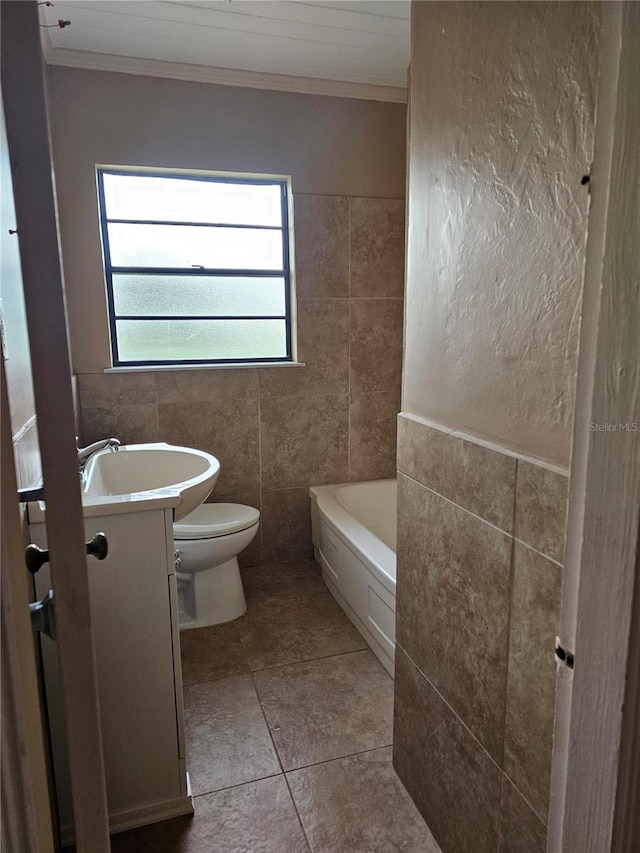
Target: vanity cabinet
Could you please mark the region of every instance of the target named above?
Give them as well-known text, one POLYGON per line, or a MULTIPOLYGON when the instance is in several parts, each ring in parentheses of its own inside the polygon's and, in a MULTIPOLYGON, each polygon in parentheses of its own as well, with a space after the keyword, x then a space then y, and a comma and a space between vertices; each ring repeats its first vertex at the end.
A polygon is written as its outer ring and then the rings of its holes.
MULTIPOLYGON (((87 557, 93 633, 94 637, 110 826, 112 832, 193 812, 186 765, 177 595, 173 538, 173 510, 169 507, 146 509, 132 507, 115 513, 85 516, 85 533, 87 542, 100 530, 108 537, 109 553, 103 561, 87 557)), ((73 822, 63 714, 55 641, 40 634, 57 797, 63 845, 73 841, 73 822)), ((29 505, 31 542, 46 548, 46 532, 42 505, 29 505)), ((46 564, 35 577, 37 598, 42 598, 49 588, 49 568, 46 564)))

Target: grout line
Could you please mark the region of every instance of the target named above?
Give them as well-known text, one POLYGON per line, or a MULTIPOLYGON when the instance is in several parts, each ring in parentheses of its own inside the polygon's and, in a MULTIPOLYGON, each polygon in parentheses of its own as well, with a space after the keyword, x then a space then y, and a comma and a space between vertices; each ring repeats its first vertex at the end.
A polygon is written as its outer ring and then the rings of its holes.
MULTIPOLYGON (((307 400, 312 399, 323 399, 329 397, 344 397, 348 396, 348 392, 338 393, 340 392, 332 392, 330 393, 310 394, 306 393, 290 394, 292 393, 276 394, 266 394, 262 395, 262 399, 267 400, 281 400, 287 398, 307 400)), ((364 392, 365 395, 378 393, 382 394, 388 392, 364 392)))
MULTIPOLYGON (((509 593, 507 613, 506 652, 505 689, 502 711, 502 737, 500 763, 501 772, 500 785, 500 795, 498 803, 497 840, 496 853, 500 852, 502 820, 504 796, 504 764, 507 734, 506 736, 509 684, 510 656, 513 608, 513 597, 515 577, 515 538, 512 538, 510 545, 510 556, 509 593)), ((516 504, 518 473, 519 462, 516 457, 515 464, 512 515, 512 529, 515 533, 516 517, 516 504)))
POLYGON ((257 407, 258 405, 258 477, 260 512, 260 525, 259 529, 260 541, 260 560, 262 561, 263 550, 264 546, 264 529, 263 506, 262 459, 262 429, 261 406, 261 391, 259 375, 257 378, 258 386, 257 407))
POLYGON ((312 562, 317 565, 316 561, 312 558, 294 558, 289 560, 275 561, 267 563, 260 564, 256 566, 246 567, 244 568, 256 568, 265 569, 277 566, 287 565, 292 562, 312 562))
MULTIPOLYGON (((275 669, 279 667, 291 666, 361 652, 370 649, 363 639, 362 648, 314 657, 281 663, 277 663, 251 670, 242 638, 235 624, 230 624, 240 647, 246 669, 239 672, 231 673, 217 678, 183 684, 184 689, 205 684, 221 682, 228 678, 232 678, 244 675, 251 675, 275 669)), ((301 598, 307 601, 313 600, 317 597, 331 595, 330 591, 326 588, 301 595, 295 594, 286 596, 278 595, 270 596, 282 600, 289 600, 301 598)), ((265 601, 269 598, 253 599, 255 601, 265 601)), ((253 600, 249 599, 247 603, 248 607, 253 600)), ((280 563, 274 563, 269 565, 280 565, 280 563)))
POLYGON ((313 851, 312 845, 308 836, 295 798, 288 779, 286 772, 283 772, 283 776, 297 817, 304 837, 308 847, 309 851, 313 851))
POLYGON ((204 791, 197 794, 192 794, 193 798, 195 799, 208 796, 237 788, 257 782, 272 778, 276 778, 280 776, 284 776, 284 771, 281 772, 269 774, 265 776, 261 776, 257 778, 210 790, 211 791, 204 791))
MULTIPOLYGON (((327 593, 331 595, 330 591, 326 588, 322 589, 312 590, 302 593, 288 593, 276 596, 266 596, 263 598, 251 598, 250 601, 255 604, 263 603, 269 601, 287 601, 296 600, 306 602, 317 596, 321 596, 327 593)), ((247 603, 247 608, 250 606, 247 603)))
POLYGON ((317 657, 299 659, 283 663, 276 663, 253 670, 249 668, 242 640, 239 637, 239 641, 248 669, 237 672, 227 674, 217 678, 183 684, 184 689, 207 684, 216 684, 228 679, 249 675, 251 676, 281 668, 299 665, 363 652, 370 650, 366 644, 361 648, 343 652, 338 652, 317 657))
MULTIPOLYGON (((280 492, 303 489, 307 490, 311 487, 306 484, 301 485, 296 485, 273 488, 269 488, 264 490, 265 493, 280 492)), ((294 557, 284 560, 276 561, 279 562, 291 562, 296 560, 305 559, 313 559, 309 557, 294 557)), ((264 565, 274 565, 275 563, 271 562, 264 565)))
MULTIPOLYGON (((276 776, 284 776, 284 770, 278 749, 273 736, 264 708, 263 704, 253 677, 253 673, 251 671, 242 674, 248 674, 251 679, 252 685, 263 719, 266 728, 271 742, 276 759, 280 768, 280 772, 276 774, 270 774, 269 776, 260 778, 272 778, 276 776)), ((248 668, 248 662, 246 658, 246 653, 236 626, 233 627, 239 642, 247 666, 248 668)), ((249 780, 254 782, 260 780, 249 780)), ((244 785, 249 783, 240 783, 244 785)), ((231 787, 238 787, 236 786, 228 786, 231 787)), ((225 679, 218 679, 221 681, 225 679)))
POLYGON ((158 398, 156 375, 154 371, 152 375, 153 397, 152 404, 154 409, 155 423, 155 437, 154 441, 158 441, 162 440, 160 433, 160 404, 158 398))
POLYGON ((250 673, 253 687, 269 736, 271 742, 282 774, 285 772, 279 752, 269 724, 267 716, 256 684, 253 678, 253 673, 250 673))
MULTIPOLYGON (((319 765, 366 752, 370 752, 376 749, 384 748, 392 745, 388 744, 370 749, 352 753, 346 756, 339 756, 319 762, 315 762, 311 764, 293 768, 288 771, 284 770, 283 763, 268 720, 254 676, 257 672, 261 672, 266 670, 258 670, 250 673, 254 689, 269 735, 272 744, 288 790, 299 824, 310 852, 314 850, 305 828, 295 797, 291 788, 287 774, 289 772, 319 765)), ((351 652, 341 654, 324 656, 324 658, 317 658, 312 660, 318 660, 333 657, 337 657, 353 653, 351 652)), ((271 669, 279 665, 275 665, 264 669, 271 669)), ((299 661, 296 663, 306 663, 309 661, 299 661)), ((286 666, 291 664, 285 664, 279 666, 286 666)))
POLYGON ((405 648, 397 643, 395 647, 400 648, 417 672, 422 676, 429 686, 465 730, 475 743, 484 753, 499 772, 503 773, 502 767, 496 761, 486 748, 465 722, 459 715, 439 690, 417 664, 405 648))
POLYGON ((529 808, 533 814, 543 825, 546 829, 548 826, 548 819, 543 819, 539 814, 528 798, 520 789, 506 772, 503 770, 503 776, 506 784, 510 784, 529 808))
POLYGON ((355 194, 349 195, 332 193, 316 192, 293 192, 294 199, 298 196, 326 198, 343 198, 349 200, 369 200, 392 201, 401 202, 405 203, 406 199, 405 195, 401 196, 379 195, 363 195, 355 194))
MULTIPOLYGON (((509 592, 507 611, 506 654, 505 687, 505 691, 502 712, 502 742, 500 766, 503 768, 506 743, 506 730, 508 701, 510 656, 513 607, 513 596, 515 577, 515 539, 512 538, 510 545, 509 592)), ((513 497, 512 516, 512 523, 513 529, 515 529, 516 507, 516 491, 514 487, 513 497)), ((518 468, 518 460, 516 460, 515 467, 515 481, 517 484, 518 468)))
MULTIPOLYGON (((377 295, 367 296, 368 295, 350 297, 349 295, 345 296, 331 295, 327 296, 317 295, 303 295, 298 297, 298 301, 316 301, 320 302, 333 301, 346 301, 351 298, 357 301, 367 302, 372 301, 399 302, 403 301, 405 297, 395 296, 381 296, 377 295)), ((251 369, 258 370, 276 368, 283 365, 281 362, 265 364, 258 363, 251 365, 251 369)), ((232 365, 227 369, 236 369, 239 365, 232 365)), ((300 365, 306 362, 296 362, 300 365)), ((239 369, 245 369, 240 364, 239 369)), ((161 372, 160 367, 155 372, 161 372)), ((205 369, 208 365, 203 366, 205 369)), ((187 367, 182 369, 188 369, 188 365, 187 367)))
POLYGON ((273 670, 279 668, 299 665, 354 654, 370 650, 366 644, 361 648, 343 652, 339 652, 312 658, 306 658, 285 663, 277 663, 262 667, 259 669, 249 671, 252 675, 273 670))
MULTIPOLYGON (((304 836, 310 851, 314 851, 310 842, 294 795, 289 782, 288 775, 303 770, 309 769, 344 760, 348 758, 364 755, 384 749, 392 749, 393 744, 389 743, 350 753, 303 765, 279 772, 215 789, 210 791, 202 792, 193 795, 194 800, 252 784, 257 782, 282 776, 289 791, 290 796, 304 836)), ((281 766, 281 762, 276 748, 276 755, 281 766)), ((265 722, 268 726, 265 715, 265 722)))
POLYGON ((496 848, 495 853, 500 853, 501 848, 502 828, 502 816, 504 795, 505 775, 502 771, 500 778, 500 793, 498 811, 497 833, 496 848))
MULTIPOLYGON (((437 491, 416 478, 398 469, 398 473, 408 480, 414 483, 478 520, 534 552, 560 568, 564 569, 564 564, 544 553, 528 543, 513 535, 514 534, 483 518, 476 513, 437 491)), ((512 524, 515 524, 515 496, 514 498, 514 507, 512 517, 512 524)), ((516 458, 516 468, 518 461, 516 458)))
POLYGON ((542 819, 528 798, 522 792, 505 771, 495 760, 469 727, 450 704, 443 695, 417 664, 405 648, 398 643, 395 648, 400 648, 417 672, 422 676, 429 686, 483 752, 500 773, 500 775, 505 777, 518 793, 529 807, 536 817, 547 827, 547 822, 542 819))
POLYGON ((251 670, 244 670, 238 672, 226 674, 219 678, 209 679, 203 681, 191 682, 187 684, 183 682, 183 692, 193 687, 201 686, 211 684, 219 684, 224 681, 242 676, 251 675, 251 670))
POLYGON ((429 492, 438 497, 479 521, 506 536, 513 541, 514 538, 513 533, 507 531, 493 523, 483 518, 472 511, 457 503, 453 500, 441 494, 434 489, 426 485, 420 481, 401 471, 398 471, 402 476, 429 492))
MULTIPOLYGON (((280 771, 253 779, 194 795, 194 799, 211 795, 258 782, 265 779, 283 777, 304 838, 310 853, 314 849, 309 838, 288 778, 288 773, 333 762, 382 749, 392 747, 392 743, 388 743, 319 761, 301 765, 286 771, 275 740, 256 681, 255 675, 264 669, 242 673, 236 673, 214 681, 200 683, 213 683, 246 674, 250 676, 255 695, 267 730, 280 771)), ((311 661, 360 653, 367 650, 367 646, 363 643, 363 648, 354 650, 286 664, 278 664, 264 668, 269 669, 307 663, 311 661)), ((233 632, 240 645, 244 662, 248 668, 248 660, 237 625, 232 625, 233 632)), ((307 597, 330 594, 328 590, 322 590, 307 597)), ((276 594, 273 598, 283 598, 276 594)))
POLYGON ((352 299, 351 278, 351 230, 352 208, 352 197, 347 197, 348 206, 347 217, 347 236, 348 252, 347 256, 348 284, 348 298, 352 299))
POLYGON ((350 197, 348 203, 348 291, 349 295, 348 312, 348 334, 347 338, 348 346, 348 375, 347 380, 348 402, 348 429, 347 436, 348 440, 347 453, 347 480, 351 483, 351 448, 352 442, 351 419, 351 334, 352 312, 351 289, 351 209, 352 203, 350 197))
POLYGON ((393 747, 393 743, 388 743, 362 750, 314 762, 289 769, 283 771, 285 776, 292 773, 311 768, 320 766, 348 758, 366 754, 383 749, 388 749, 393 747))
POLYGON ((533 546, 522 540, 517 537, 514 537, 514 541, 545 559, 559 568, 564 570, 564 564, 544 553, 533 546))

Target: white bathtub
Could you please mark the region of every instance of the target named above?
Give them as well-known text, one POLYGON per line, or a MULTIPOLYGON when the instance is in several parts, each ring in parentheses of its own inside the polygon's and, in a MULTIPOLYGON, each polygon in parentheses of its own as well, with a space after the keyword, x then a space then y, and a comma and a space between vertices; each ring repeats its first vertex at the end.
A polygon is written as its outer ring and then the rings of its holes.
POLYGON ((312 536, 315 557, 321 566, 323 578, 328 588, 364 638, 390 675, 394 674, 396 575, 396 479, 349 484, 314 487, 310 489, 312 525, 312 536))

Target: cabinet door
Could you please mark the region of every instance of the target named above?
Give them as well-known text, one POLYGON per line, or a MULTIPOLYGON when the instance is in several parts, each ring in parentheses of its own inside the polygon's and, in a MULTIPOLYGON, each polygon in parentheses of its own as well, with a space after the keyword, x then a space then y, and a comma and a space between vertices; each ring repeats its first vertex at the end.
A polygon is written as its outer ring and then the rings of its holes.
MULTIPOLYGON (((138 818, 185 795, 184 768, 179 756, 171 610, 168 582, 169 571, 163 511, 154 511, 87 519, 87 532, 102 530, 109 540, 109 554, 104 561, 87 560, 95 648, 104 756, 111 830, 140 822, 138 818)), ((55 657, 50 650, 51 641, 43 637, 49 711, 52 718, 56 778, 62 780, 58 790, 63 836, 67 836, 72 818, 69 796, 64 784, 66 768, 60 766, 65 757, 64 732, 57 722, 61 715, 58 674, 55 657)), ((31 528, 33 541, 44 539, 43 525, 31 528)), ((39 589, 47 587, 47 576, 43 569, 36 577, 39 589)))

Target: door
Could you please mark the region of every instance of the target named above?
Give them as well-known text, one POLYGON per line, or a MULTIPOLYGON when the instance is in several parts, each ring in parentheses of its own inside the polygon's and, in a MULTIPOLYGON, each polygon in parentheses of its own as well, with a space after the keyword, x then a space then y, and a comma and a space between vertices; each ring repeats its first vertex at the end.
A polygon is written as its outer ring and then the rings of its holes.
MULTIPOLYGON (((55 605, 57 648, 65 712, 77 853, 105 853, 110 849, 104 774, 85 551, 83 518, 77 465, 76 434, 54 194, 37 2, 11 0, 0 3, 2 88, 20 254, 35 404, 47 508, 47 532, 55 605)), ((9 557, 12 571, 17 572, 15 548, 9 557)))
POLYGON ((640 523, 640 159, 637 152, 640 133, 640 54, 638 47, 640 7, 639 3, 604 3, 594 163, 590 183, 592 204, 590 210, 568 519, 561 635, 561 645, 574 654, 575 668, 559 667, 548 845, 549 853, 627 853, 640 849, 640 831, 637 804, 640 783, 640 576, 638 554, 640 523))
POLYGON ((0 426, 2 486, 1 505, 1 553, 0 570, 2 613, 1 621, 2 679, 1 697, 2 717, 2 836, 0 844, 3 851, 28 850, 34 853, 53 853, 53 839, 48 784, 33 639, 28 616, 29 584, 23 561, 24 545, 16 498, 17 489, 6 378, 3 358, 0 362, 1 374, 1 422, 0 426))

